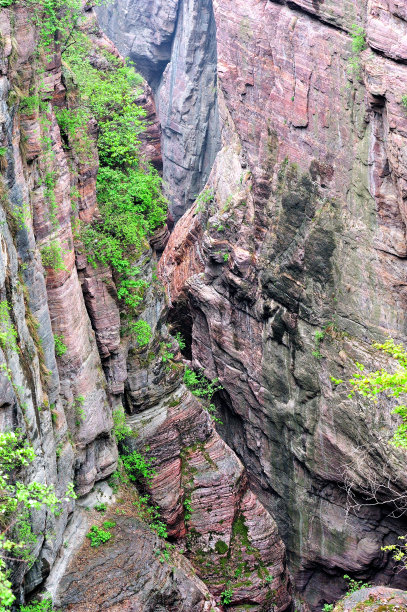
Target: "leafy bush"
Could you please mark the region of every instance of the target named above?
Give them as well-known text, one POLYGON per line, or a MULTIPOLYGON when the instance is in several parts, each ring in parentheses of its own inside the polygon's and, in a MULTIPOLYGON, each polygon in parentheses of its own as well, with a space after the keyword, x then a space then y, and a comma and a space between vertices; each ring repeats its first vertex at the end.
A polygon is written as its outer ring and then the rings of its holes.
POLYGON ((107 508, 107 504, 102 502, 100 502, 94 506, 94 508, 97 512, 101 512, 101 513, 105 512, 107 508))
POLYGON ((114 426, 113 431, 117 442, 122 442, 125 438, 136 437, 135 432, 127 425, 124 411, 120 408, 118 408, 113 411, 113 420, 114 426))
POLYGON ((177 332, 174 336, 178 344, 180 351, 184 350, 186 346, 185 340, 181 333, 179 332, 177 332))
POLYGON ((151 327, 146 321, 142 320, 138 320, 129 324, 130 333, 134 334, 139 347, 143 347, 147 345, 150 341, 152 337, 152 332, 151 327))
POLYGON ((366 34, 363 28, 355 24, 353 24, 351 28, 352 50, 352 55, 349 59, 350 72, 353 72, 354 75, 358 77, 360 73, 360 56, 361 52, 367 48, 366 39, 366 34))
POLYGON ((121 459, 126 473, 131 481, 136 482, 142 478, 149 480, 153 478, 156 473, 155 469, 151 467, 154 459, 147 459, 137 451, 135 450, 129 454, 123 455, 121 459))
POLYGON ((55 612, 52 603, 52 599, 48 598, 38 602, 34 602, 20 607, 20 612, 55 612))
POLYGON ((18 346, 16 340, 18 336, 17 331, 10 318, 10 314, 11 308, 8 302, 5 300, 0 302, 0 347, 4 350, 9 350, 13 351, 18 352, 18 346))
POLYGON ((45 268, 50 268, 56 271, 62 270, 67 271, 63 258, 63 252, 62 248, 60 244, 57 240, 53 240, 49 245, 46 245, 41 248, 41 254, 42 262, 45 268))
POLYGON ((364 29, 356 24, 352 24, 351 29, 352 46, 352 50, 355 54, 359 54, 367 48, 366 39, 366 34, 364 29))
POLYGON ((81 423, 85 420, 85 411, 83 407, 84 405, 85 400, 84 396, 77 396, 74 400, 73 405, 72 405, 74 410, 75 416, 75 425, 79 427, 81 423))
MULTIPOLYGON (((357 394, 375 402, 378 395, 383 394, 391 398, 398 398, 407 394, 407 353, 402 345, 396 345, 392 339, 387 340, 384 344, 374 343, 374 347, 393 358, 396 362, 397 366, 394 372, 388 372, 383 368, 370 373, 365 373, 365 365, 356 362, 356 366, 358 370, 348 382, 353 387, 348 397, 352 397, 357 394)), ((391 441, 394 446, 399 447, 407 448, 407 405, 401 402, 392 412, 399 415, 402 420, 395 433, 391 441)), ((338 385, 343 384, 342 380, 331 377, 332 382, 338 385)))
MULTIPOLYGON (((160 177, 153 167, 140 158, 140 135, 145 129, 145 111, 135 103, 135 87, 140 84, 140 78, 129 65, 123 66, 117 58, 105 52, 104 56, 111 68, 102 72, 93 67, 89 60, 89 42, 83 37, 79 44, 69 47, 66 52, 66 59, 79 90, 83 126, 92 115, 97 119, 99 127, 98 146, 100 165, 97 181, 97 195, 101 217, 97 222, 82 229, 81 237, 90 263, 111 266, 119 276, 118 295, 129 308, 136 309, 142 300, 146 282, 137 278, 136 261, 142 251, 148 247, 148 236, 166 221, 167 204, 162 194, 160 177)), ((61 125, 69 132, 77 130, 76 119, 66 113, 60 115, 61 125)))
MULTIPOLYGON (((0 489, 2 493, 0 500, 0 526, 2 530, 0 534, 0 608, 2 612, 9 609, 15 600, 6 564, 5 559, 23 560, 31 565, 30 548, 35 542, 35 536, 31 533, 30 518, 30 509, 48 508, 51 512, 56 513, 60 510, 62 502, 56 497, 53 487, 35 481, 27 484, 17 477, 19 473, 33 462, 36 456, 33 448, 28 442, 24 441, 20 432, 5 432, 0 434, 0 489)), ((70 484, 66 493, 67 497, 76 497, 70 484)))
POLYGON ((133 503, 136 508, 141 519, 145 521, 149 526, 159 537, 166 538, 168 535, 166 524, 161 519, 160 510, 158 505, 152 505, 148 494, 140 497, 133 503))
POLYGON ((233 589, 229 588, 228 588, 221 593, 220 598, 221 598, 221 602, 223 605, 227 605, 231 603, 232 602, 233 594, 233 589))
POLYGON ((346 596, 350 595, 355 592, 361 589, 370 587, 372 586, 368 583, 364 583, 362 580, 358 581, 354 579, 352 579, 349 575, 345 574, 344 578, 348 583, 347 591, 346 596))
POLYGON ((190 390, 192 394, 204 400, 204 405, 211 417, 216 422, 222 423, 216 416, 216 408, 212 401, 214 394, 218 391, 224 388, 216 383, 220 380, 217 378, 212 381, 209 381, 202 372, 198 374, 187 366, 184 373, 184 383, 190 390))
POLYGON ((67 351, 67 347, 64 343, 64 339, 63 335, 58 335, 54 334, 55 352, 58 357, 60 357, 64 355, 67 351))
POLYGON ((90 539, 90 543, 91 547, 98 547, 102 544, 107 542, 111 539, 112 535, 110 531, 102 529, 100 527, 93 525, 88 533, 86 537, 90 539))

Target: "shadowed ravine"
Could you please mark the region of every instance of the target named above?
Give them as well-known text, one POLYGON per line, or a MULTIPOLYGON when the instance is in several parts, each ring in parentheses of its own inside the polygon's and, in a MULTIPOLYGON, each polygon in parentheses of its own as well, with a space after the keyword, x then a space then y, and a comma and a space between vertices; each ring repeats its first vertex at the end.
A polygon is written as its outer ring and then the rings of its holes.
MULTIPOLYGON (((347 593, 350 580, 375 586, 339 604, 334 612, 344 612, 380 600, 381 612, 405 605, 407 573, 385 548, 406 534, 406 451, 388 443, 401 420, 390 411, 395 403, 381 395, 376 403, 350 394, 346 384, 359 362, 369 370, 391 367, 392 359, 371 346, 390 337, 407 347, 406 241, 407 161, 407 8, 402 0, 116 0, 95 10, 37 1, 45 27, 25 0, 2 1, 0 11, 0 451, 7 431, 33 450, 32 462, 6 468, 16 482, 52 485, 61 502, 56 513, 45 503, 21 516, 20 539, 30 538, 28 559, 7 558, 15 611, 48 593, 53 601, 29 612, 200 612, 325 612, 347 593), (131 59, 144 79, 123 65, 123 57, 131 59), (168 218, 159 175, 169 202, 168 218), (77 497, 66 495, 71 483, 77 497)), ((2 511, 1 533, 14 532, 14 510, 2 511)), ((0 565, 0 603, 5 568, 0 565)))

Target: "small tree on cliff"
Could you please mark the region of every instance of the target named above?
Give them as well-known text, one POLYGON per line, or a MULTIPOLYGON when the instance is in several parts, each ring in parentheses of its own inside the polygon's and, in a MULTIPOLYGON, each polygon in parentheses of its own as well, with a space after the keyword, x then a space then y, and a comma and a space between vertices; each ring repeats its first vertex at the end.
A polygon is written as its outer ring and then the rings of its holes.
MULTIPOLYGON (((407 398, 407 353, 402 345, 396 345, 392 339, 382 344, 374 343, 374 347, 393 358, 396 363, 396 369, 392 373, 382 368, 373 372, 366 373, 364 364, 356 363, 358 370, 348 382, 353 387, 348 397, 352 397, 356 394, 377 402, 377 396, 385 394, 387 397, 399 399, 404 396, 407 398)), ((407 407, 405 403, 399 403, 392 411, 393 414, 398 414, 401 418, 401 422, 398 427, 390 442, 393 446, 407 448, 407 407)), ((338 385, 345 382, 331 377, 332 382, 338 385)))
MULTIPOLYGON (((29 562, 29 549, 33 542, 33 536, 27 518, 29 511, 45 507, 55 513, 61 508, 61 501, 56 497, 53 487, 37 482, 25 483, 17 478, 24 468, 34 461, 36 456, 33 448, 28 442, 23 440, 21 433, 17 432, 0 433, 0 578, 0 612, 5 612, 10 609, 15 599, 12 589, 12 584, 9 578, 8 562, 29 562)), ((75 495, 70 485, 66 496, 73 498, 75 495)))
MULTIPOLYGON (((407 397, 407 352, 402 345, 396 345, 394 340, 390 339, 383 344, 373 343, 375 348, 392 358, 395 362, 395 368, 392 373, 382 368, 372 372, 366 372, 364 364, 356 363, 358 370, 348 382, 353 387, 349 395, 351 399, 356 394, 377 403, 378 396, 383 395, 398 400, 397 406, 392 410, 392 414, 398 414, 401 418, 401 422, 389 442, 394 446, 407 449, 407 405, 400 400, 407 397)), ((407 569, 407 536, 399 536, 400 544, 387 545, 381 550, 392 552, 394 560, 402 562, 407 569)), ((345 381, 331 377, 332 382, 337 385, 341 384, 345 381)))

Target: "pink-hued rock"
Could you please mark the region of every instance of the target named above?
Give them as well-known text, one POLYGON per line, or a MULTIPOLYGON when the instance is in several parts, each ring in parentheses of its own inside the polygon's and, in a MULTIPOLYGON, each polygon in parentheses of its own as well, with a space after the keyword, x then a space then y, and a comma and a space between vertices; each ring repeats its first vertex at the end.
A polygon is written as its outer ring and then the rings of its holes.
POLYGON ((349 509, 348 487, 361 502, 370 494, 365 484, 391 478, 391 486, 382 492, 382 502, 405 489, 404 454, 386 444, 396 424, 388 403, 364 408, 330 383, 330 375, 345 379, 352 374, 354 360, 375 367, 371 341, 390 335, 405 343, 406 170, 407 114, 401 99, 407 92, 407 70, 404 61, 405 3, 348 1, 234 2, 213 0, 217 29, 218 97, 223 147, 216 158, 208 184, 214 200, 196 204, 177 224, 158 267, 172 307, 171 321, 188 313, 194 366, 202 367, 210 380, 218 376, 224 389, 217 402, 224 425, 218 430, 246 466, 255 491, 276 521, 287 549, 296 585, 315 611, 344 593, 343 574, 349 571, 376 582, 405 587, 405 576, 392 571, 392 560, 380 548, 406 530, 405 520, 393 520, 380 504, 375 511, 349 509), (353 54, 350 32, 353 23, 365 26, 369 48, 361 54, 352 70, 349 60, 353 54), (314 334, 326 328, 321 344, 314 334))
POLYGON ((242 463, 218 435, 202 405, 189 391, 181 388, 158 404, 133 416, 127 421, 138 435, 134 441, 128 441, 131 448, 148 448, 148 454, 153 457, 156 474, 149 485, 149 490, 169 528, 169 536, 185 539, 189 559, 212 593, 218 596, 228 586, 233 589, 233 603, 273 604, 278 611, 288 610, 291 601, 290 584, 285 561, 285 548, 278 534, 276 524, 251 490, 242 463))
POLYGON ((399 61, 407 62, 407 8, 403 0, 369 0, 368 4, 367 27, 367 34, 369 45, 374 49, 379 51, 389 58, 399 61))

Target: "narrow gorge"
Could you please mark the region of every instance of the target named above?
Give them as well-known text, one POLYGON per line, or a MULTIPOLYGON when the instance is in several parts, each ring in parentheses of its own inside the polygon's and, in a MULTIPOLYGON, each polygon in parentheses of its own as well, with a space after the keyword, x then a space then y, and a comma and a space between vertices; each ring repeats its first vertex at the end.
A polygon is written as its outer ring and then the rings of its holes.
POLYGON ((1 133, 0 260, 0 612, 110 611, 115 612, 327 612, 407 610, 407 567, 403 538, 407 535, 406 410, 407 374, 407 3, 403 0, 123 0, 92 4, 78 0, 0 0, 1 133))

